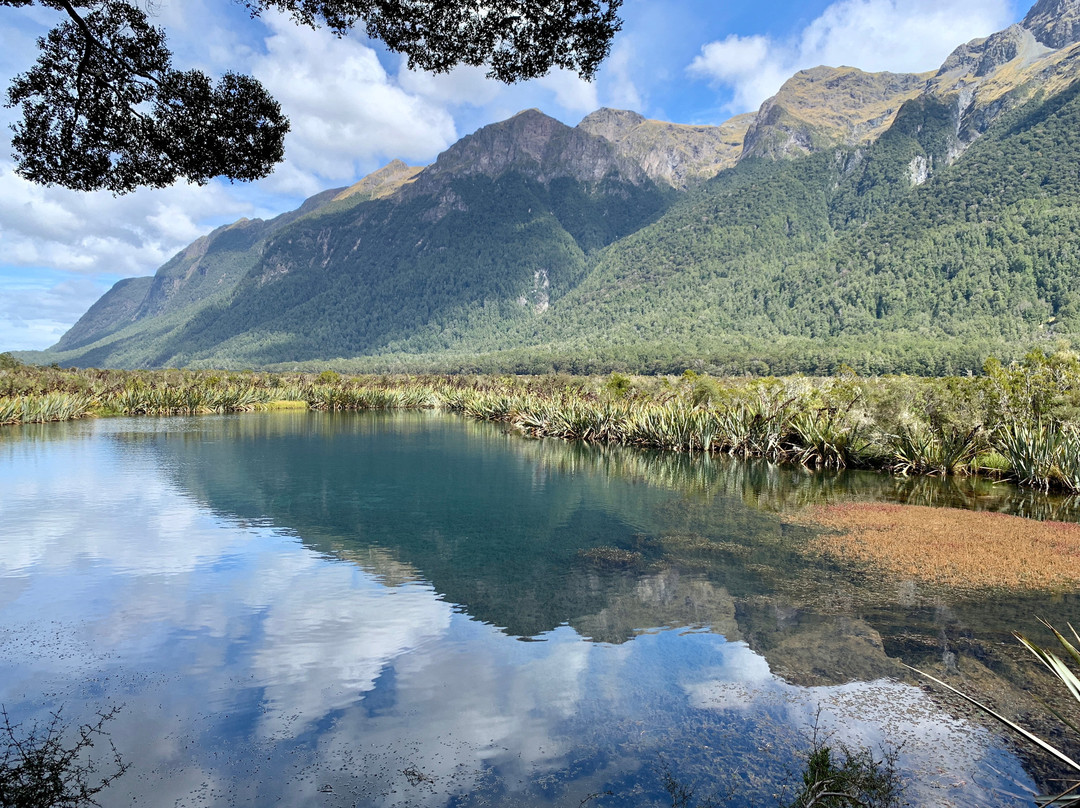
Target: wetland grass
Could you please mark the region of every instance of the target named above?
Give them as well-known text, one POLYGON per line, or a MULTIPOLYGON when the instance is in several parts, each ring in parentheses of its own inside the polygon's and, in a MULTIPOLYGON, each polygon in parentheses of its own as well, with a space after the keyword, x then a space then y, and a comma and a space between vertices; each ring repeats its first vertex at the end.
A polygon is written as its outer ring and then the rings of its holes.
POLYGON ((11 425, 23 423, 40 423, 71 420, 81 418, 89 414, 93 405, 93 399, 87 395, 57 391, 45 393, 0 398, 0 425, 11 425))
POLYGON ((247 411, 286 401, 325 411, 442 408, 479 420, 502 422, 524 435, 681 452, 763 459, 817 469, 865 468, 905 475, 959 476, 979 473, 1046 490, 1080 491, 1080 359, 1063 350, 1050 356, 1035 352, 1009 368, 988 360, 986 376, 960 378, 858 377, 849 372, 834 378, 715 379, 690 372, 680 377, 458 376, 343 376, 330 370, 317 374, 175 370, 145 371, 83 370, 19 366, 0 368, 0 423, 66 419, 91 414, 160 415, 247 411))

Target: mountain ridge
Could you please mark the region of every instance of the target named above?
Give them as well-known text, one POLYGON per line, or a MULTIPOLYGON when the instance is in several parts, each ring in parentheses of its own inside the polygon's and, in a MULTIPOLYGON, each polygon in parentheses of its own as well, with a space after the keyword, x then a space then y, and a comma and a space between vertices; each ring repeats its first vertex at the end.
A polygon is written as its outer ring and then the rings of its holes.
POLYGON ((425 168, 394 161, 348 188, 327 190, 270 222, 241 220, 202 237, 165 264, 152 279, 128 279, 107 292, 42 359, 82 364, 261 364, 334 360, 373 367, 407 366, 419 358, 434 368, 447 356, 467 370, 470 356, 489 356, 493 368, 544 368, 547 356, 572 365, 574 352, 609 356, 609 365, 675 369, 701 355, 734 357, 743 369, 803 361, 796 369, 819 369, 875 334, 915 347, 903 362, 919 367, 935 349, 977 368, 979 352, 1080 332, 1080 294, 1066 268, 1080 250, 1066 223, 1078 216, 1069 178, 1076 167, 1071 124, 1080 122, 1075 95, 1080 75, 1080 0, 1039 0, 1020 24, 958 46, 937 70, 918 74, 875 73, 823 66, 799 72, 757 110, 714 127, 652 121, 633 111, 601 108, 573 127, 530 109, 460 139, 425 168), (831 345, 828 359, 792 359, 783 345, 831 345), (1007 192, 989 190, 1023 166, 1007 192), (905 293, 906 276, 921 280, 905 293))

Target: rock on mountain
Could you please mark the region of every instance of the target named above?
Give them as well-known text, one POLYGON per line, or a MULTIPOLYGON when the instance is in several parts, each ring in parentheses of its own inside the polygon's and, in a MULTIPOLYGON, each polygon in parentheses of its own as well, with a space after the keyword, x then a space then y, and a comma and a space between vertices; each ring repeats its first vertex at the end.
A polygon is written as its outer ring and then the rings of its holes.
POLYGON ((603 138, 612 143, 618 153, 640 165, 651 179, 681 190, 716 175, 719 171, 734 166, 742 152, 745 136, 754 116, 749 113, 736 116, 717 126, 677 124, 648 119, 635 112, 603 108, 585 117, 578 125, 579 129, 603 138))
POLYGON ((1038 0, 1022 21, 1022 26, 1031 32, 1039 42, 1050 48, 1057 49, 1066 48, 1080 41, 1080 3, 1075 0, 1038 0))
POLYGON ((868 73, 851 67, 835 68, 822 66, 799 72, 785 83, 777 94, 764 102, 749 126, 740 158, 759 157, 778 159, 795 157, 838 146, 863 145, 874 141, 890 126, 903 103, 918 96, 924 89, 931 74, 868 73))

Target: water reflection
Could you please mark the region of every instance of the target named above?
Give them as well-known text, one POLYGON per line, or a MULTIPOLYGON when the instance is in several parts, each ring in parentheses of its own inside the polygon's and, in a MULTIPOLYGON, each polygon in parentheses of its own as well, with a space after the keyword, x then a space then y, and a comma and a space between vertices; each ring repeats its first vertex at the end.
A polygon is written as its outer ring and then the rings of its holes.
POLYGON ((708 791, 737 793, 735 804, 768 804, 778 776, 791 769, 820 706, 825 726, 851 742, 905 741, 903 765, 919 773, 912 802, 1001 804, 1030 777, 994 735, 946 713, 902 678, 896 661, 942 660, 1018 677, 987 651, 1034 613, 1076 621, 1076 598, 996 595, 974 600, 900 583, 893 592, 870 591, 847 572, 799 554, 805 531, 786 524, 775 512, 815 495, 852 498, 866 484, 778 469, 521 440, 492 427, 435 415, 333 416, 288 413, 233 417, 104 421, 59 429, 57 437, 0 443, 3 533, 0 545, 0 699, 20 718, 65 701, 71 711, 124 702, 114 735, 136 773, 117 784, 116 799, 143 805, 315 805, 578 804, 587 794, 613 790, 602 804, 645 804, 662 799, 656 756, 708 791), (596 547, 623 550, 607 563, 596 547))

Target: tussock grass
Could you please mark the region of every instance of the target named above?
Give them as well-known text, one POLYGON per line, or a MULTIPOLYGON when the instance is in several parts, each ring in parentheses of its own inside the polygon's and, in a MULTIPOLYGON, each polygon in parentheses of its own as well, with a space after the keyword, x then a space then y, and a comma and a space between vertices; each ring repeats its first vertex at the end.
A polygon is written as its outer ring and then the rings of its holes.
POLYGON ((264 409, 273 411, 284 410, 309 410, 307 402, 302 400, 280 399, 276 399, 265 403, 264 409))

